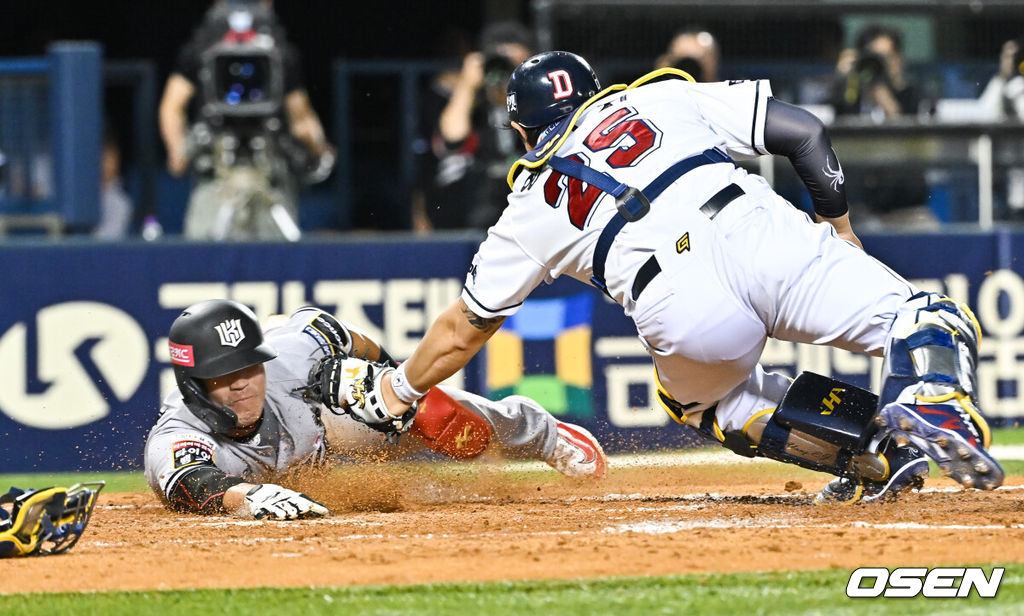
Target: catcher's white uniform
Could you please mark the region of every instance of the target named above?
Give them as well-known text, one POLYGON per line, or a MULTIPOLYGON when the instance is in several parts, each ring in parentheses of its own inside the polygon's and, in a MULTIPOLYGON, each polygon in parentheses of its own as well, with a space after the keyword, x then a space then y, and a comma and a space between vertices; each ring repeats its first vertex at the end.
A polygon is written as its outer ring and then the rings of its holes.
MULTIPOLYGON (((894 314, 915 289, 899 276, 855 246, 839 238, 829 223, 818 224, 775 193, 764 179, 726 162, 705 164, 684 174, 655 199, 647 216, 626 225, 614 239, 604 267, 609 295, 634 319, 641 340, 654 359, 661 385, 684 408, 690 422, 699 421, 700 413, 717 402, 716 420, 723 430, 740 430, 755 412, 775 407, 789 384, 785 376, 765 373, 757 363, 767 338, 823 344, 881 355, 894 314), (712 196, 734 183, 743 193, 716 211, 701 211, 712 196), (653 255, 661 269, 634 298, 637 274, 653 255)), ((768 81, 696 83, 670 79, 611 94, 586 108, 556 155, 576 158, 594 169, 642 190, 671 165, 713 147, 740 158, 764 154, 764 112, 771 93, 768 81)), ((462 298, 478 316, 512 315, 537 285, 565 274, 587 283, 592 277, 595 244, 617 209, 614 197, 545 167, 518 174, 504 214, 481 245, 466 280, 462 298)), ((842 183, 841 170, 835 170, 834 182, 842 183)))

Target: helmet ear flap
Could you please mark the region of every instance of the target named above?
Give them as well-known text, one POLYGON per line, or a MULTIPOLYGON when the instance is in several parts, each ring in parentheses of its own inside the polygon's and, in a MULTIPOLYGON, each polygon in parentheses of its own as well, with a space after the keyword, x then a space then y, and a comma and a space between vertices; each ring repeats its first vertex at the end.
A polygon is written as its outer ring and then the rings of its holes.
POLYGON ((176 371, 176 378, 186 406, 196 417, 208 425, 215 433, 226 434, 237 428, 237 415, 228 407, 218 405, 208 398, 201 385, 193 378, 176 371))

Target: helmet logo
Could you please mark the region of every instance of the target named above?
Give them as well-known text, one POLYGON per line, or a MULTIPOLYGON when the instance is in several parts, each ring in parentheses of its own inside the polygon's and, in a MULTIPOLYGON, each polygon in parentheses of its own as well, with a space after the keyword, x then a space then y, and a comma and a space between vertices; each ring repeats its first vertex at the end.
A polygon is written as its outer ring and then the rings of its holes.
POLYGON ((506 101, 507 103, 507 110, 509 113, 513 113, 517 111, 517 101, 516 92, 508 93, 506 101))
POLYGON ((169 342, 170 359, 173 364, 190 367, 194 367, 194 360, 193 347, 190 345, 181 345, 169 342))
POLYGON ((240 319, 228 319, 214 327, 219 336, 221 345, 226 346, 236 347, 245 337, 241 327, 240 319))
POLYGON ((560 69, 547 74, 554 88, 553 98, 557 100, 571 96, 573 93, 573 87, 569 73, 566 70, 560 69))

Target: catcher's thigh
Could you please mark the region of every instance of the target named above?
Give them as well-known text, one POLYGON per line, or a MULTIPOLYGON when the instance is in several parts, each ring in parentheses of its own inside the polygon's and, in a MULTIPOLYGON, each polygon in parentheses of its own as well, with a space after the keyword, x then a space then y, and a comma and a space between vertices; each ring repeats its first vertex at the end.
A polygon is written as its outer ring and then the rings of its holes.
POLYGON ((781 340, 834 346, 851 351, 881 355, 891 323, 905 302, 916 290, 908 281, 859 248, 837 237, 832 227, 825 223, 811 224, 804 215, 790 207, 766 217, 774 226, 758 231, 771 237, 773 233, 780 233, 772 244, 754 253, 758 283, 752 293, 753 303, 762 314, 771 336, 781 340), (781 242, 786 244, 785 250, 778 250, 781 242))

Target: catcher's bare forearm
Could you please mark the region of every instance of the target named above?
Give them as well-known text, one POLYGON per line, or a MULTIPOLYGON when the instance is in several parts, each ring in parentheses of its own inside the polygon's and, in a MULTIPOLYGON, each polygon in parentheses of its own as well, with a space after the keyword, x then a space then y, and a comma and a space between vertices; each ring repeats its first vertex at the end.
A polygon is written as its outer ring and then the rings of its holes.
POLYGON ((816 214, 816 220, 819 222, 827 222, 835 228, 840 238, 846 240, 863 249, 863 245, 854 232, 849 217, 848 213, 839 217, 833 218, 824 217, 816 214))
MULTIPOLYGON (((501 325, 505 317, 484 318, 474 314, 461 298, 440 315, 427 332, 414 353, 405 364, 405 374, 409 382, 416 390, 424 392, 448 378, 464 367, 501 325)), ((387 384, 384 394, 389 409, 409 407, 396 398, 390 385, 390 377, 384 377, 387 384)))

